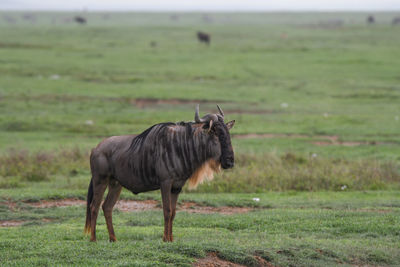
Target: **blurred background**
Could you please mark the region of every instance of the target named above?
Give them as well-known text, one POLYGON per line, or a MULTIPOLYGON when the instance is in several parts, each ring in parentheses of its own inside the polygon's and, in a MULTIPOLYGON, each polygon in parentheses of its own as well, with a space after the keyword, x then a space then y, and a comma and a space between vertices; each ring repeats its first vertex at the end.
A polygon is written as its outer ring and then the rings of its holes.
POLYGON ((254 192, 296 190, 306 191, 325 190, 349 190, 398 188, 400 149, 400 89, 399 85, 400 75, 400 1, 278 1, 150 1, 6 1, 0 1, 0 188, 30 188, 42 183, 62 185, 63 190, 84 190, 89 180, 88 153, 104 138, 112 135, 137 134, 159 122, 193 121, 195 104, 199 103, 201 114, 216 112, 216 103, 221 106, 229 120, 235 119, 237 123, 231 133, 237 160, 236 168, 217 176, 214 182, 202 185, 198 192, 254 192))
POLYGON ((163 1, 83 0, 0 0, 0 265, 9 266, 289 266, 400 266, 400 0, 290 0, 270 1, 208 0, 198 1, 176 0, 163 1), (104 138, 115 135, 137 134, 160 122, 193 121, 197 103, 202 114, 217 112, 216 103, 224 109, 226 121, 237 120, 231 132, 236 166, 219 174, 193 191, 185 187, 179 197, 174 225, 174 243, 162 243, 163 221, 160 191, 135 195, 124 188, 113 212, 113 221, 118 242, 110 244, 101 209, 97 223, 97 243, 93 244, 82 232, 85 223, 86 199, 90 179, 89 152, 104 138))

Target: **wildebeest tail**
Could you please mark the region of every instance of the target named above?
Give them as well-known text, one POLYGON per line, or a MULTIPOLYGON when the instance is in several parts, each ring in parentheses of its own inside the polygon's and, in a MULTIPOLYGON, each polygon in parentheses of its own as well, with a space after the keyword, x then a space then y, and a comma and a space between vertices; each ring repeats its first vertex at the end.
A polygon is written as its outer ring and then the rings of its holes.
POLYGON ((87 197, 87 204, 86 221, 85 227, 84 229, 84 233, 89 234, 91 230, 91 208, 90 208, 93 198, 93 178, 92 178, 89 185, 87 197))

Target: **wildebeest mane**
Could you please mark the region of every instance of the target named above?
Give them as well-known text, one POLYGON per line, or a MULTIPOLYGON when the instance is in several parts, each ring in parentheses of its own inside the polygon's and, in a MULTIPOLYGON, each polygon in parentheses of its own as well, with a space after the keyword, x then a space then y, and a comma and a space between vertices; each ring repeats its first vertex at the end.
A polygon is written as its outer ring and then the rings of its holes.
MULTIPOLYGON (((151 185, 152 184, 158 184, 158 179, 164 174, 184 180, 188 179, 211 157, 219 154, 220 148, 210 145, 214 137, 206 132, 201 124, 196 126, 194 122, 186 122, 170 123, 155 124, 133 139, 127 151, 128 161, 128 165, 134 174, 141 178, 143 184, 151 185)), ((207 177, 211 173, 208 170, 207 177)), ((219 164, 211 164, 216 166, 219 164)), ((200 181, 203 179, 195 179, 200 181)))
POLYGON ((135 137, 132 141, 127 151, 131 156, 134 151, 134 150, 141 146, 141 144, 143 144, 146 139, 146 138, 153 129, 153 128, 157 126, 162 126, 162 127, 174 125, 176 124, 171 122, 165 122, 167 123, 162 123, 156 124, 150 127, 144 131, 140 134, 135 137))

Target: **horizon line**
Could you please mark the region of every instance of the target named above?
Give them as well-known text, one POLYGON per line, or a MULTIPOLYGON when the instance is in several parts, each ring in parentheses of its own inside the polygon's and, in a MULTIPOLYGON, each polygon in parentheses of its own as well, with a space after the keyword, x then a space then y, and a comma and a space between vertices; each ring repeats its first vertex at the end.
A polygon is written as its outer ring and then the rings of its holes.
POLYGON ((400 12, 400 7, 396 9, 329 9, 266 9, 258 10, 248 9, 244 10, 222 9, 121 9, 91 9, 83 7, 78 9, 68 8, 59 9, 49 8, 0 8, 0 12, 9 11, 32 12, 119 12, 123 13, 130 12, 157 13, 166 13, 170 12, 183 13, 198 13, 202 12, 219 13, 286 13, 323 13, 354 12, 358 13, 373 12, 386 12, 391 13, 400 12))

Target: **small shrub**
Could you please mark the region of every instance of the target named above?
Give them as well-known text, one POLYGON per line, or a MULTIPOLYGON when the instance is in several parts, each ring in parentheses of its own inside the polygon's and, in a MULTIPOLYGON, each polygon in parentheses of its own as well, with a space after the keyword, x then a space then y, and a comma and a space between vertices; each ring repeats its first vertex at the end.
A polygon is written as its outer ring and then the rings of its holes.
POLYGON ((33 182, 37 182, 49 180, 52 175, 57 174, 62 174, 70 176, 78 175, 79 170, 88 169, 89 165, 88 153, 76 148, 69 150, 65 150, 58 152, 46 152, 30 153, 24 150, 11 150, 6 154, 0 157, 0 176, 5 181, 14 179, 14 183, 7 182, 3 182, 3 186, 14 185, 18 184, 15 179, 17 178, 24 181, 33 182))
POLYGON ((376 160, 368 159, 350 161, 350 160, 313 157, 309 158, 291 153, 287 153, 283 155, 267 154, 260 155, 244 154, 237 155, 234 170, 224 171, 217 175, 213 181, 200 185, 197 191, 204 192, 256 192, 279 191, 309 191, 330 190, 334 191, 355 190, 380 190, 390 188, 399 184, 400 180, 400 167, 398 163, 394 162, 381 162, 376 160))
POLYGON ((3 178, 0 177, 0 188, 3 189, 20 188, 25 186, 24 184, 20 182, 20 180, 14 177, 12 178, 7 179, 3 178))

